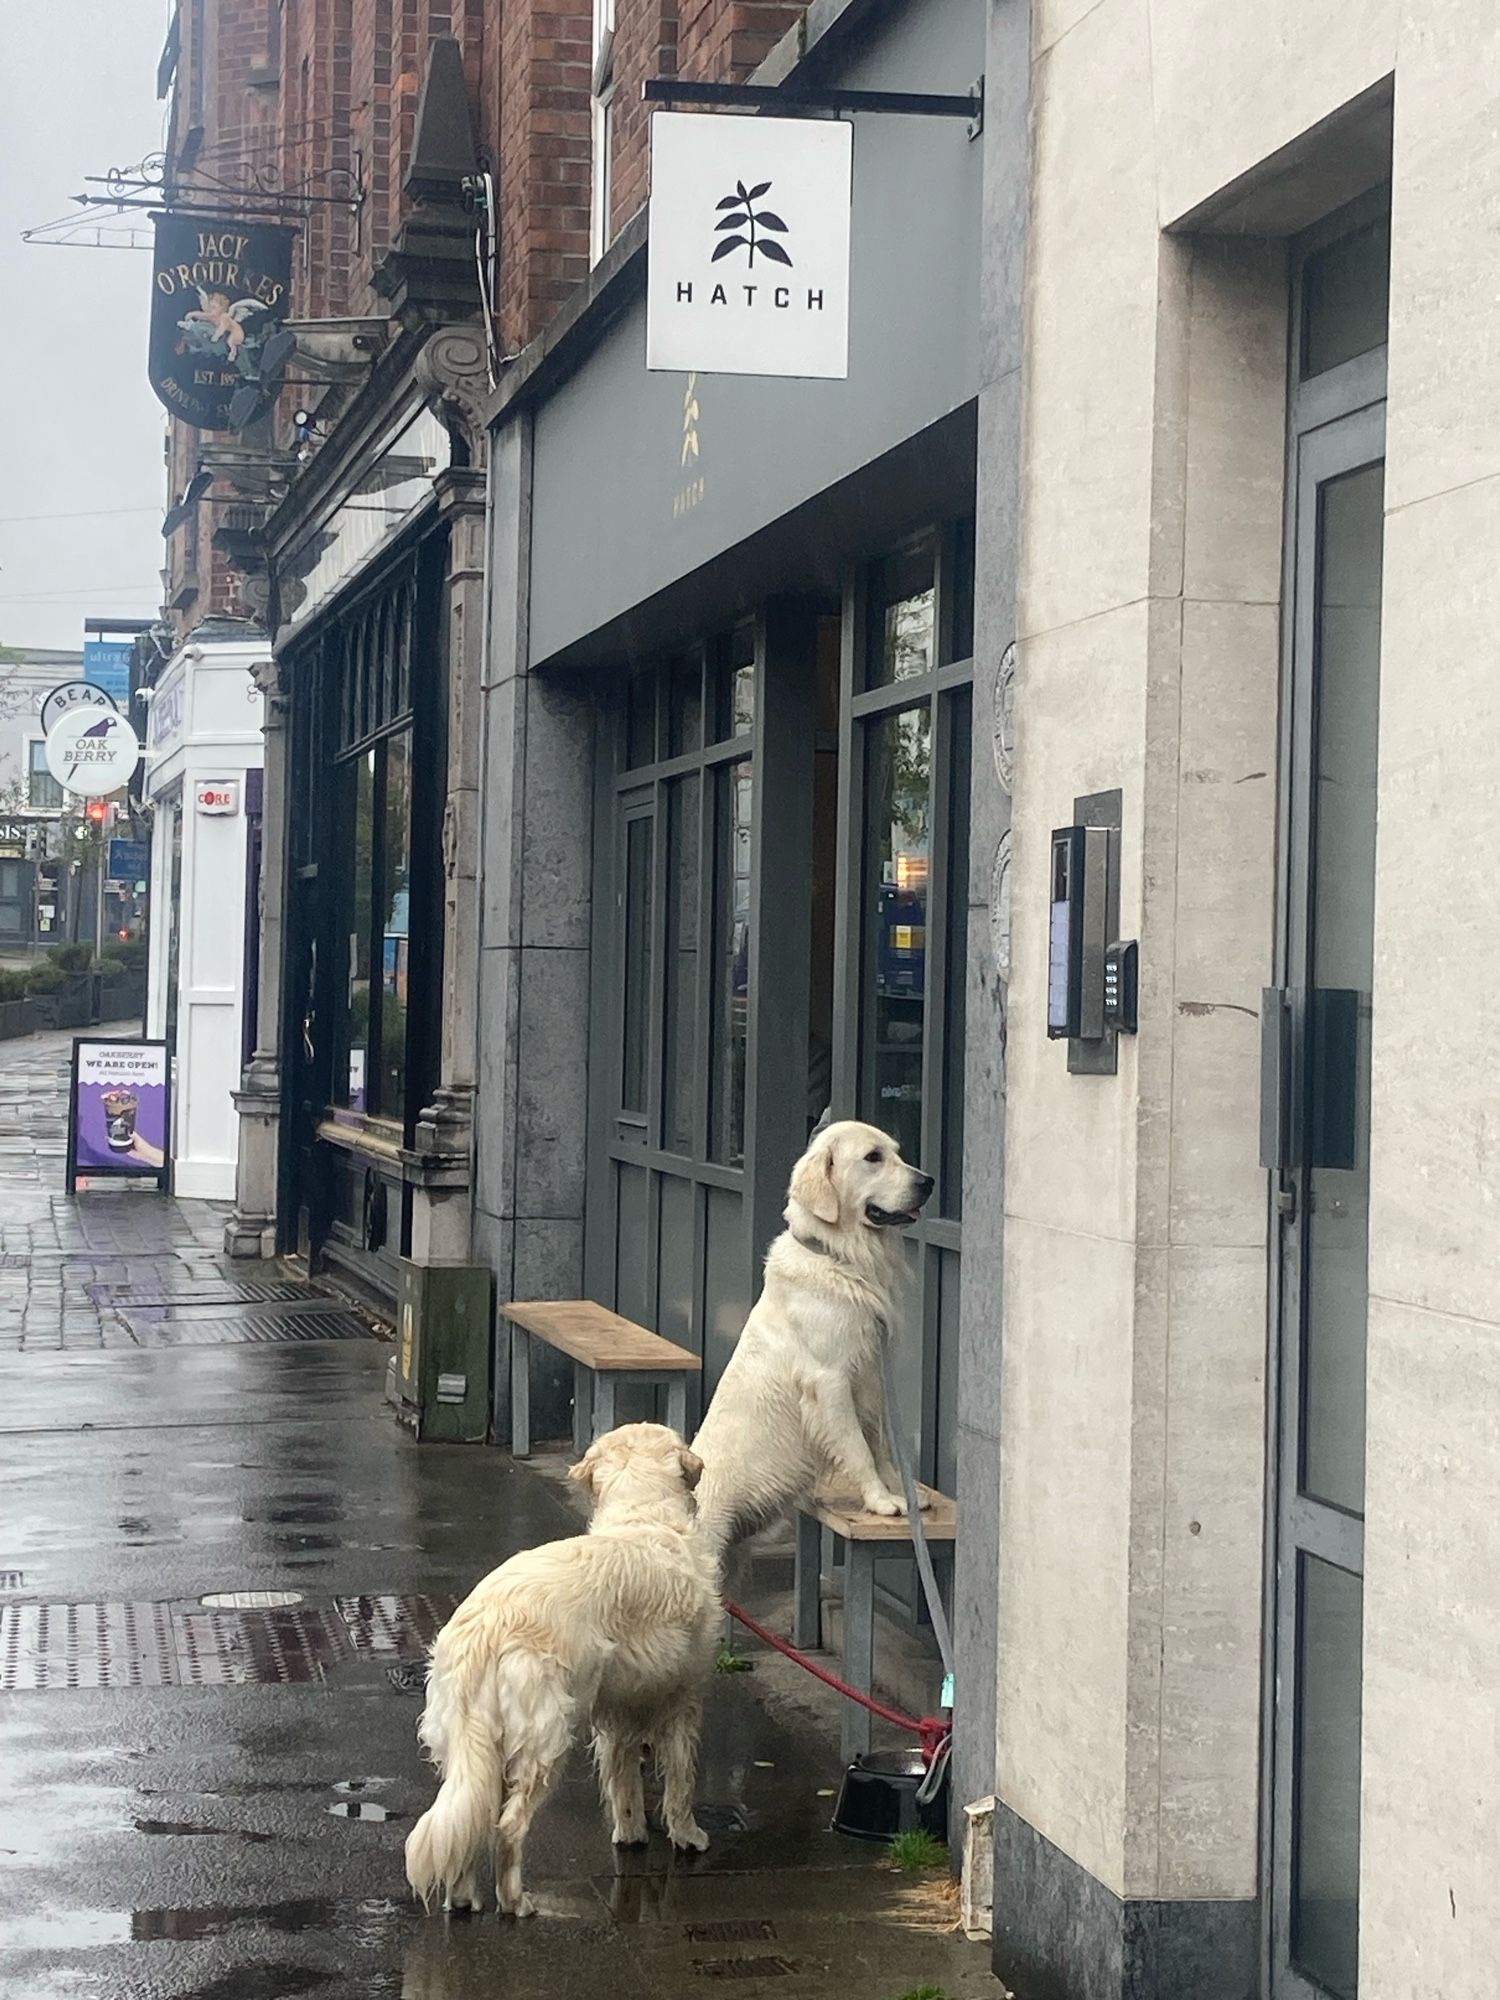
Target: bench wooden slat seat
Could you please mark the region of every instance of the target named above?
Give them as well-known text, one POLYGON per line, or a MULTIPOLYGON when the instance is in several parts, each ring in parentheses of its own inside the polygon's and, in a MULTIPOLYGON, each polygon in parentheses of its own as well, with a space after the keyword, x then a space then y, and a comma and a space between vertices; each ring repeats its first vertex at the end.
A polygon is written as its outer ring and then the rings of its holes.
POLYGON ((702 1369, 700 1357, 591 1300, 512 1301, 501 1308, 501 1315, 511 1326, 510 1366, 512 1453, 521 1459, 530 1455, 530 1345, 535 1338, 568 1356, 574 1363, 574 1443, 580 1455, 595 1436, 615 1427, 616 1389, 622 1381, 639 1386, 666 1386, 669 1423, 681 1433, 686 1429, 686 1376, 702 1369))
MULTIPOLYGON (((912 1554, 912 1529, 906 1515, 886 1516, 868 1513, 854 1496, 819 1492, 798 1514, 796 1540, 793 1643, 802 1648, 821 1648, 824 1641, 822 1607, 823 1546, 825 1534, 845 1543, 843 1606, 843 1666, 845 1681, 867 1695, 874 1691, 874 1653, 875 1571, 879 1560, 912 1554)), ((936 1568, 950 1572, 957 1529, 957 1505, 951 1497, 919 1484, 919 1491, 931 1500, 921 1516, 936 1568)), ((857 1703, 844 1703, 841 1734, 843 1756, 849 1761, 871 1749, 872 1716, 857 1703)))

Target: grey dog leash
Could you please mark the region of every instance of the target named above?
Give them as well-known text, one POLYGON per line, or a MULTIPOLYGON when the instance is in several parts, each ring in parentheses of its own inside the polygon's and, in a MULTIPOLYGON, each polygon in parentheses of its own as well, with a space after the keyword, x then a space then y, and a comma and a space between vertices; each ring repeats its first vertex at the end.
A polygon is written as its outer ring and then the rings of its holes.
POLYGON ((954 1677, 954 1654, 948 1618, 941 1598, 922 1517, 910 1443, 900 1419, 888 1330, 882 1323, 879 1342, 888 1441, 901 1478, 912 1533, 914 1552, 932 1626, 946 1677, 954 1677))

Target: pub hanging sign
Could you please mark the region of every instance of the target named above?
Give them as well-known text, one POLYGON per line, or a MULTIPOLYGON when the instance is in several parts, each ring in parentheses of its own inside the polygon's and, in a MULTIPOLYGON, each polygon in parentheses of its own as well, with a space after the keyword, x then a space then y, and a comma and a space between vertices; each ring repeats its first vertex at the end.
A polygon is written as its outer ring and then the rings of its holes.
POLYGON ((289 304, 293 233, 289 229, 195 214, 173 213, 156 216, 149 365, 153 389, 166 409, 186 424, 205 431, 229 429, 229 403, 238 389, 259 379, 261 352, 285 320, 289 304))

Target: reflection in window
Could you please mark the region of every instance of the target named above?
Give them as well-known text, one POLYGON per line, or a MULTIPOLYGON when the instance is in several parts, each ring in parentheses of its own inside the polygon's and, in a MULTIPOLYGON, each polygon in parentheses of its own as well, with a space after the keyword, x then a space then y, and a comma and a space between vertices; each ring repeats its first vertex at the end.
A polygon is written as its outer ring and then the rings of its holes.
POLYGON ((890 685, 926 674, 936 664, 935 601, 935 565, 932 544, 887 559, 875 567, 872 612, 872 651, 869 666, 870 686, 890 685))
POLYGON ((1297 1666, 1300 1745, 1294 1803, 1292 1954, 1295 1963, 1338 2000, 1353 2000, 1357 1990, 1362 1654, 1362 1579, 1306 1553, 1299 1558, 1300 1622, 1297 1666))
POLYGON ((667 1151, 688 1154, 694 1151, 694 1084, 696 1069, 697 1025, 699 798, 702 779, 695 773, 671 784, 667 802, 665 1020, 663 1092, 663 1145, 667 1151))
POLYGON ((868 726, 866 741, 865 887, 866 939, 862 1016, 863 1114, 895 1137, 906 1159, 920 1163, 922 1150, 922 1068, 925 1016, 931 777, 930 710, 926 705, 886 716, 868 726))
POLYGON ((650 1001, 651 966, 653 827, 649 817, 634 817, 626 825, 624 916, 624 1007, 621 1088, 621 1110, 642 1115, 646 1108, 647 1070, 647 1020, 650 1001))
POLYGON ((409 732, 390 738, 385 746, 386 767, 381 819, 381 895, 383 908, 381 1029, 382 1073, 379 1107, 382 1115, 396 1119, 404 1118, 407 1043, 409 908, 411 868, 411 738, 409 732))
POLYGON ((48 767, 45 741, 33 739, 28 746, 27 804, 31 807, 51 810, 60 808, 63 803, 63 789, 48 767))
POLYGON ((372 748, 348 767, 353 793, 351 818, 353 850, 345 892, 348 917, 344 1047, 346 1052, 342 1078, 335 1078, 338 1101, 359 1113, 371 1108, 368 1057, 372 1004, 370 977, 370 930, 375 852, 375 782, 378 751, 372 748))
POLYGON ((710 1071, 710 1157, 728 1166, 743 1166, 750 953, 750 886, 752 810, 752 766, 746 759, 716 772, 714 934, 714 999, 711 1022, 710 1071))
POLYGON ((698 750, 702 744, 702 674, 699 656, 695 655, 673 662, 669 672, 668 691, 669 713, 669 755, 674 757, 698 750))
POLYGON ((717 670, 717 689, 715 707, 715 740, 722 741, 751 733, 754 726, 755 692, 755 636, 753 626, 745 625, 736 629, 723 643, 717 670))

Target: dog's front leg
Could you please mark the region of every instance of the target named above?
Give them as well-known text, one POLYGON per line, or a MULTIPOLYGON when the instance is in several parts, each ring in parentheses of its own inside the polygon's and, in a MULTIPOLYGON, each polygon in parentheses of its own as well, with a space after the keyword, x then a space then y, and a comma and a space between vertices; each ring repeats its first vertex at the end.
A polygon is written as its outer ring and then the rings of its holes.
MULTIPOLYGON (((864 1434, 870 1445, 880 1478, 890 1493, 903 1494, 903 1481, 892 1452, 879 1378, 872 1370, 856 1377, 853 1387, 854 1400, 864 1434)), ((919 1491, 919 1506, 925 1512, 932 1504, 929 1494, 919 1491)))
POLYGON ((830 1369, 816 1375, 804 1390, 805 1416, 811 1436, 825 1455, 835 1476, 852 1485, 867 1512, 888 1516, 907 1512, 904 1500, 881 1475, 859 1417, 853 1390, 846 1379, 830 1369))

